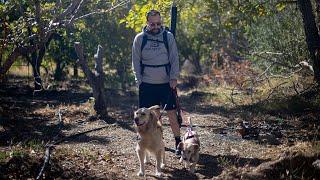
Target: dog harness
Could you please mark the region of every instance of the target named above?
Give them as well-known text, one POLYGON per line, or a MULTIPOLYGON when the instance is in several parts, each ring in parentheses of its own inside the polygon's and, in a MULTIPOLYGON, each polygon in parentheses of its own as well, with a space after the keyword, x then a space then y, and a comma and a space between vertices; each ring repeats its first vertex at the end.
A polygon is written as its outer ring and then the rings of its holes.
POLYGON ((187 129, 187 135, 186 140, 189 139, 193 138, 195 134, 194 133, 190 127, 188 128, 187 129))

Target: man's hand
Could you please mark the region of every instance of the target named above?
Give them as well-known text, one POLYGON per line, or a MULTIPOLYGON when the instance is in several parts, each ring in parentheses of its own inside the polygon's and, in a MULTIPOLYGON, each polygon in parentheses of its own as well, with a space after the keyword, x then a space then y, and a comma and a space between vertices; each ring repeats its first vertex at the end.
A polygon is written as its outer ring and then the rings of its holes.
POLYGON ((177 85, 177 80, 176 79, 172 79, 171 81, 170 79, 170 87, 173 89, 175 89, 177 85))

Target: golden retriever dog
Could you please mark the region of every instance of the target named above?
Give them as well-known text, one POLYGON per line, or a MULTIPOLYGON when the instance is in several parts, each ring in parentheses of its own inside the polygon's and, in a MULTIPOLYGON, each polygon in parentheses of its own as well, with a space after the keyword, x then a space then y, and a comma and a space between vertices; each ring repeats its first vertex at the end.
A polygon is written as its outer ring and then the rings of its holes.
POLYGON ((179 143, 178 147, 181 151, 181 155, 180 162, 181 164, 184 160, 184 164, 186 169, 190 168, 190 172, 193 173, 195 172, 195 167, 199 159, 200 143, 199 137, 198 135, 192 128, 191 118, 189 118, 189 126, 187 129, 187 131, 184 136, 182 140, 183 141, 179 143))
POLYGON ((145 163, 149 163, 150 161, 149 157, 149 153, 155 156, 156 160, 156 169, 155 174, 158 178, 162 176, 161 169, 165 167, 165 145, 163 139, 163 134, 162 125, 157 116, 155 110, 159 110, 161 108, 157 105, 149 108, 141 108, 134 112, 134 121, 137 132, 139 134, 140 138, 138 142, 136 147, 136 151, 140 164, 140 169, 137 175, 140 176, 144 176, 145 172, 145 163))

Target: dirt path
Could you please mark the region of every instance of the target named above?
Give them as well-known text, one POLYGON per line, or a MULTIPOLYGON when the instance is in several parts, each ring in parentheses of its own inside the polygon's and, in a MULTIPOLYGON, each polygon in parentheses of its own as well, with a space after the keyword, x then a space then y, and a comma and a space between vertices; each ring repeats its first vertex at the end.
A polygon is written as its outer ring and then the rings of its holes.
MULTIPOLYGON (((87 100, 90 94, 84 93, 76 93, 69 91, 52 91, 36 96, 30 95, 30 90, 26 87, 18 89, 8 86, 0 91, 5 93, 1 97, 2 105, 1 110, 2 116, 1 121, 0 148, 1 152, 26 151, 28 155, 20 156, 16 158, 9 157, 0 164, 0 177, 7 178, 17 178, 36 177, 42 165, 44 152, 44 148, 36 148, 55 138, 57 140, 75 134, 90 130, 94 131, 68 139, 56 146, 52 153, 50 166, 45 172, 45 177, 52 178, 80 178, 127 179, 145 179, 136 177, 138 169, 138 160, 135 153, 136 135, 132 119, 132 112, 135 108, 136 97, 131 94, 112 94, 109 111, 111 118, 103 120, 92 117, 92 104, 87 100), (28 174, 17 171, 21 167, 21 161, 26 162, 22 167, 34 169, 28 174), (60 112, 62 122, 58 120, 60 112), (33 145, 29 144, 34 141, 33 145)), ((189 94, 181 96, 182 105, 186 110, 188 116, 192 117, 196 130, 200 136, 201 144, 201 156, 195 174, 191 174, 182 167, 174 153, 174 142, 171 130, 165 115, 164 118, 164 137, 166 145, 167 166, 164 170, 164 179, 210 179, 221 176, 224 172, 238 169, 249 170, 264 162, 277 159, 282 152, 294 144, 287 141, 289 134, 283 134, 282 138, 278 138, 279 144, 275 145, 267 141, 251 139, 243 139, 236 129, 241 118, 237 111, 220 106, 207 104, 203 101, 196 102, 194 97, 189 94)), ((154 160, 151 165, 146 165, 146 179, 158 179, 154 176, 154 160)), ((268 115, 262 119, 272 123, 275 117, 268 115)), ((289 120, 283 120, 287 127, 294 127, 289 124, 289 120)), ((185 133, 185 126, 181 132, 185 133)))

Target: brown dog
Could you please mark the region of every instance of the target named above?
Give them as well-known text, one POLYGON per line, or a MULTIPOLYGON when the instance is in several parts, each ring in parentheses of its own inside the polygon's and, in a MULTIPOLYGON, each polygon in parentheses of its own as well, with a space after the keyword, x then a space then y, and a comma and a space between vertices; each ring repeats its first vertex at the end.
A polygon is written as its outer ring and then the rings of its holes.
POLYGON ((183 138, 182 142, 180 143, 179 143, 178 147, 181 151, 181 153, 180 164, 183 160, 184 161, 185 167, 187 170, 190 166, 190 172, 193 173, 195 172, 195 167, 199 159, 200 143, 199 137, 198 135, 192 128, 191 118, 189 118, 189 128, 187 128, 187 131, 183 138))
POLYGON ((136 149, 140 164, 140 169, 137 175, 140 176, 144 176, 145 172, 145 168, 144 164, 149 162, 149 153, 153 154, 156 158, 156 167, 155 176, 162 177, 161 171, 161 167, 162 169, 165 165, 165 145, 163 139, 163 135, 162 124, 158 119, 155 110, 159 110, 161 108, 157 105, 158 106, 153 106, 149 108, 141 108, 134 112, 134 120, 136 127, 137 133, 139 134, 140 138, 137 144, 136 149))

